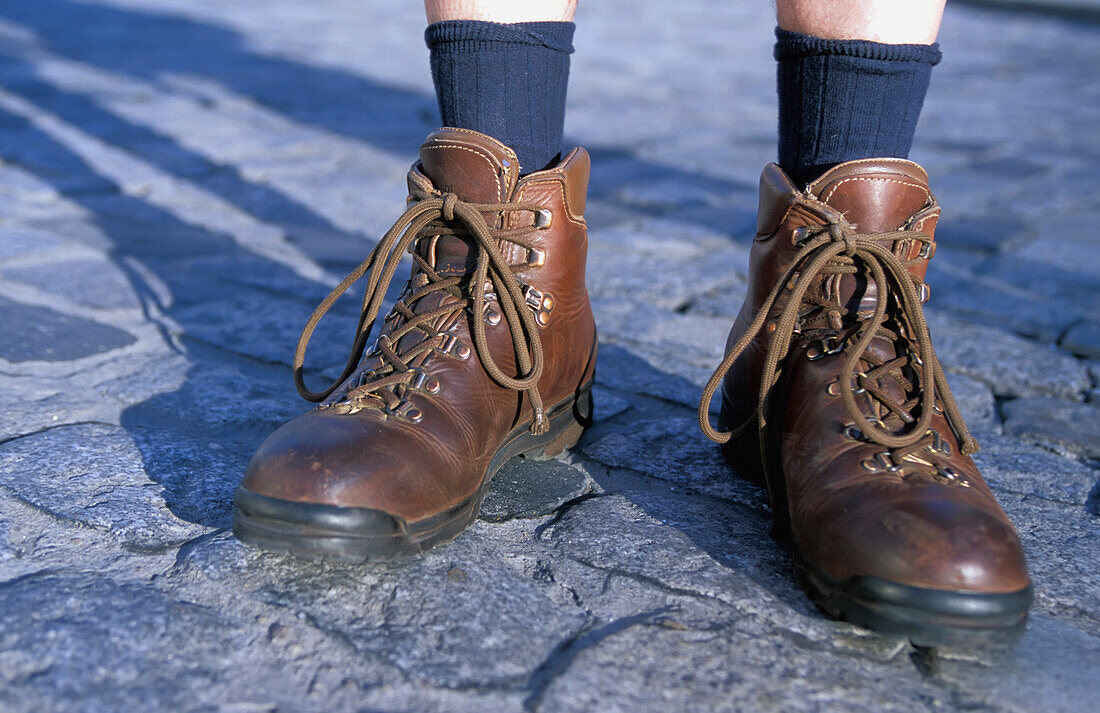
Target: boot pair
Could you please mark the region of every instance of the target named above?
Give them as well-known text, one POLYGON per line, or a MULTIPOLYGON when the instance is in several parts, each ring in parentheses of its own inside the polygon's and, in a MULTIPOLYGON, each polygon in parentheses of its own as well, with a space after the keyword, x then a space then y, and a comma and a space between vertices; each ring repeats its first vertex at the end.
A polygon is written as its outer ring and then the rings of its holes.
MULTIPOLYGON (((474 520, 492 475, 514 455, 550 457, 575 444, 591 419, 591 390, 597 351, 596 329, 585 285, 587 152, 577 148, 552 168, 522 177, 511 149, 477 132, 448 128, 430 134, 410 172, 408 208, 372 252, 322 303, 305 328, 294 359, 298 392, 320 405, 281 427, 256 451, 235 498, 234 533, 250 545, 312 557, 372 562, 418 552, 455 537, 474 520), (341 377, 318 393, 305 387, 304 350, 318 321, 341 293, 365 275, 367 284, 354 347, 341 377), (412 274, 369 349, 371 331, 392 277, 406 251, 412 256, 412 274)), ((773 164, 764 170, 748 297, 731 331, 725 359, 706 387, 700 407, 700 426, 716 441, 737 473, 768 488, 778 533, 789 541, 797 574, 813 598, 829 615, 928 645, 1012 638, 1022 629, 1032 593, 1017 534, 968 456, 978 448, 963 422, 933 350, 921 307, 929 292, 923 282, 939 212, 922 169, 907 160, 883 159, 842 163, 801 191, 773 164), (718 430, 708 420, 709 402, 722 387, 718 430)))

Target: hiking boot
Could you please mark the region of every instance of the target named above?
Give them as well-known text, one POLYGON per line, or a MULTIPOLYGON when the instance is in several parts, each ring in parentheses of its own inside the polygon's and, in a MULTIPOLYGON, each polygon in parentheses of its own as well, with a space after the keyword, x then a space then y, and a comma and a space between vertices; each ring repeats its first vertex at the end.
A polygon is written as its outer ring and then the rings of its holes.
POLYGON ((1014 528, 969 457, 979 447, 966 428, 933 349, 922 307, 930 292, 922 280, 935 250, 934 231, 940 211, 920 166, 900 159, 871 159, 840 164, 800 191, 775 164, 762 174, 757 232, 751 252, 748 296, 728 338, 727 355, 705 389, 699 414, 704 433, 721 444, 725 456, 740 474, 769 488, 777 534, 789 537, 797 574, 815 601, 830 615, 884 633, 907 636, 917 645, 1010 641, 1023 629, 1032 595, 1024 554, 1014 528), (720 383, 723 391, 717 432, 708 421, 709 404, 720 383))
POLYGON ((590 157, 577 148, 552 168, 520 177, 515 153, 496 140, 473 131, 445 127, 428 136, 410 173, 407 209, 363 263, 324 300, 305 327, 295 357, 295 380, 301 395, 321 405, 277 429, 255 453, 235 497, 234 533, 243 541, 267 549, 353 561, 378 561, 421 551, 457 536, 477 515, 481 500, 494 473, 513 456, 551 457, 576 443, 589 421, 597 343, 594 321, 584 281, 587 240, 584 216, 590 157), (339 295, 363 275, 369 275, 357 335, 345 372, 332 386, 317 393, 305 387, 302 374, 305 349, 316 324, 339 295), (406 250, 413 255, 412 275, 369 350, 365 347, 394 271, 406 250))

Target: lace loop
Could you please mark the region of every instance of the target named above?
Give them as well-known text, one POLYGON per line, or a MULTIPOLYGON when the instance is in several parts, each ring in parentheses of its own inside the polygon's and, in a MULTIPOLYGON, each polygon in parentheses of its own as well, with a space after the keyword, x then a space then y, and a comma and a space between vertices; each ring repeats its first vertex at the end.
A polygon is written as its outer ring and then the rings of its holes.
POLYGON ((347 275, 314 310, 299 338, 294 357, 293 379, 300 396, 312 402, 324 401, 353 374, 361 360, 387 290, 403 254, 427 234, 460 235, 474 243, 477 254, 474 272, 464 290, 465 276, 444 276, 413 250, 413 258, 427 282, 405 294, 393 310, 406 321, 393 333, 379 339, 377 349, 384 365, 373 378, 350 389, 362 398, 379 397, 382 390, 409 381, 410 361, 433 348, 432 343, 441 333, 434 325, 442 317, 456 313, 471 303, 466 289, 472 292, 473 342, 485 371, 501 387, 526 392, 534 412, 533 433, 545 432, 546 422, 542 400, 537 385, 543 370, 544 354, 534 315, 524 305, 523 288, 498 247, 500 240, 512 241, 514 231, 490 229, 484 213, 539 210, 540 206, 527 203, 472 203, 461 200, 454 194, 413 188, 413 201, 377 244, 366 259, 347 275), (314 391, 305 386, 303 370, 306 350, 317 325, 340 296, 366 274, 367 280, 363 302, 350 355, 341 375, 323 390, 314 391), (486 282, 492 283, 495 297, 507 320, 517 363, 517 375, 509 375, 492 359, 485 333, 486 282), (430 293, 443 290, 457 299, 424 312, 411 306, 430 293), (426 338, 402 354, 396 350, 400 337, 415 330, 423 332, 426 338))
POLYGON ((860 318, 844 339, 860 335, 848 352, 836 384, 846 412, 866 440, 888 448, 910 448, 926 437, 936 404, 937 394, 943 404, 943 411, 965 454, 976 452, 979 446, 967 429, 933 348, 916 283, 905 263, 884 245, 903 239, 931 243, 930 236, 909 230, 861 234, 844 222, 835 222, 809 230, 789 268, 766 298, 755 318, 706 383, 699 406, 699 423, 706 437, 725 444, 733 433, 720 432, 710 424, 709 411, 713 397, 730 368, 761 330, 782 291, 792 291, 770 335, 756 412, 759 429, 766 428, 767 398, 778 380, 779 365, 786 355, 805 315, 804 306, 838 308, 807 292, 817 276, 866 272, 878 287, 874 311, 868 318, 860 318), (915 339, 916 351, 907 357, 920 372, 916 398, 899 405, 886 402, 886 407, 904 423, 902 433, 890 432, 882 420, 865 416, 855 397, 863 391, 879 400, 886 399, 881 390, 870 388, 871 374, 880 375, 901 365, 896 359, 864 375, 860 366, 876 336, 899 337, 885 327, 892 295, 896 301, 899 313, 915 339), (919 405, 919 418, 910 416, 908 412, 919 405))

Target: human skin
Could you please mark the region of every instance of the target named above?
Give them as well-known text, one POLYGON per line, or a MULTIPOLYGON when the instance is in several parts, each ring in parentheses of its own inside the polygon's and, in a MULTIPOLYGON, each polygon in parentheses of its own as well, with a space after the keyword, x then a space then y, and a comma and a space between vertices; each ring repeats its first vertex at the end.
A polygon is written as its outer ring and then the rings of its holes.
POLYGON ((425 7, 428 23, 452 20, 476 20, 501 23, 534 22, 541 21, 572 21, 576 10, 577 0, 425 0, 425 7))
POLYGON ((783 29, 826 39, 859 39, 888 44, 931 44, 936 40, 946 0, 776 0, 778 24, 783 29))

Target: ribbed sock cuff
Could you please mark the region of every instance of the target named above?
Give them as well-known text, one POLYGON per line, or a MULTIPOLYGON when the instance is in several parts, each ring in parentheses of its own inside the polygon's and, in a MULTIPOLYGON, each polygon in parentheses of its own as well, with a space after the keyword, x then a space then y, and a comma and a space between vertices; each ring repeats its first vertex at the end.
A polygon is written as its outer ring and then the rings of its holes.
POLYGON ((425 30, 425 39, 430 51, 432 75, 444 125, 474 130, 494 137, 514 150, 524 173, 540 170, 554 160, 561 150, 569 62, 575 26, 572 22, 535 22, 506 24, 466 20, 433 23, 425 30))
POLYGON ((938 45, 891 45, 862 40, 832 40, 809 36, 776 28, 777 85, 779 104, 779 132, 778 151, 780 164, 796 184, 803 185, 833 165, 857 159, 885 157, 907 158, 929 83, 931 68, 942 59, 938 45))
POLYGON ((874 60, 927 63, 933 66, 941 62, 942 54, 937 43, 931 45, 911 44, 886 44, 863 40, 834 40, 815 37, 781 29, 777 27, 775 31, 777 40, 774 51, 776 61, 783 61, 799 59, 804 57, 829 55, 854 57, 874 60))
POLYGON ((477 43, 490 42, 542 47, 571 55, 574 50, 572 42, 575 31, 575 23, 549 21, 517 23, 508 24, 468 20, 434 22, 425 29, 425 41, 429 48, 445 44, 460 45, 467 43, 477 43))

